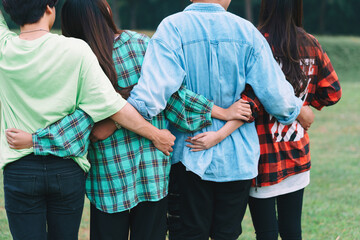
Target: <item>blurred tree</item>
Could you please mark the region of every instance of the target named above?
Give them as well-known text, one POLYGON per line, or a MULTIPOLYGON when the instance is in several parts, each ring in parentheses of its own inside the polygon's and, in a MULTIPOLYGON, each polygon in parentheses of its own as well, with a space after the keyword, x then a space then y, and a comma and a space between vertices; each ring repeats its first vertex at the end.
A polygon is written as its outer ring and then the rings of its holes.
MULTIPOLYGON (((309 32, 317 34, 321 33, 326 34, 360 35, 360 14, 358 14, 360 7, 360 0, 304 0, 304 23, 305 29, 309 32)), ((108 0, 113 12, 115 21, 119 28, 126 29, 155 29, 164 18, 170 15, 183 10, 186 6, 190 4, 190 0, 108 0)), ((233 0, 228 11, 250 20, 256 25, 257 24, 261 0, 233 0)), ((58 13, 54 28, 60 28, 60 10, 65 0, 59 0, 57 7, 58 13)), ((8 22, 10 28, 18 28, 10 19, 9 16, 5 14, 6 21, 8 22)), ((0 0, 0 9, 4 8, 0 0)))
POLYGON ((319 17, 318 21, 319 25, 319 28, 318 29, 320 34, 323 34, 325 30, 325 20, 327 4, 327 0, 321 0, 320 2, 319 17))
POLYGON ((108 1, 113 13, 113 16, 114 20, 118 27, 121 27, 121 21, 119 13, 120 11, 120 6, 125 3, 122 2, 124 1, 110 0, 108 1))
POLYGON ((253 22, 254 19, 253 18, 252 2, 252 1, 253 0, 245 0, 246 17, 246 19, 252 22, 253 22))

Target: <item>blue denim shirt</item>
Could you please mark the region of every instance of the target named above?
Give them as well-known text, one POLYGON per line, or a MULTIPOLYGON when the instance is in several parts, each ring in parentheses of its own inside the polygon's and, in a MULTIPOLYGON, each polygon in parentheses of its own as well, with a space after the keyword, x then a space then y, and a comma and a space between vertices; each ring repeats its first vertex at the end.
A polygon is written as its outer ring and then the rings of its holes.
MULTIPOLYGON (((278 119, 282 124, 290 124, 295 120, 300 111, 302 104, 301 100, 295 97, 293 88, 286 80, 265 39, 251 23, 224 10, 222 6, 218 4, 195 3, 186 8, 185 11, 168 17, 162 21, 148 47, 143 65, 141 78, 133 90, 128 101, 146 118, 151 118, 165 109, 168 100, 172 94, 178 90, 184 80, 187 88, 206 97, 220 107, 226 108, 238 100, 247 83, 251 85, 255 93, 267 111, 278 119)), ((218 131, 226 122, 214 118, 213 125, 193 134, 180 132, 170 127, 172 132, 176 137, 172 161, 174 163, 181 161, 189 170, 195 173, 205 180, 220 182, 251 179, 257 176, 257 168, 259 156, 259 145, 258 138, 254 123, 245 124, 220 143, 210 149, 200 152, 191 152, 186 145, 185 139, 190 136, 209 131, 218 131)))

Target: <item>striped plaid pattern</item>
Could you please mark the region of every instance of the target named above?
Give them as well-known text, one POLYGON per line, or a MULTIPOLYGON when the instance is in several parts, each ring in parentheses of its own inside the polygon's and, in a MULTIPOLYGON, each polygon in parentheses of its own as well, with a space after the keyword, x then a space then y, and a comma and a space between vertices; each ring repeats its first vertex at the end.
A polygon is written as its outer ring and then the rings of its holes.
POLYGON ((173 125, 179 130, 185 132, 194 132, 199 130, 212 124, 211 117, 211 113, 213 106, 213 102, 209 101, 204 97, 186 89, 185 85, 183 84, 178 92, 174 93, 169 100, 165 111, 165 115, 169 122, 173 125))
POLYGON ((61 157, 79 157, 83 156, 87 153, 88 149, 90 132, 94 124, 91 118, 84 112, 80 110, 76 110, 73 114, 67 116, 61 120, 44 129, 40 129, 32 135, 33 141, 33 147, 35 155, 46 155, 50 154, 55 155, 61 157))
POLYGON ((120 36, 114 43, 113 59, 115 65, 115 69, 118 75, 118 84, 120 88, 124 88, 132 86, 137 84, 139 78, 141 73, 141 67, 148 43, 149 39, 147 36, 133 32, 129 31, 124 31, 120 36))
MULTIPOLYGON (((110 213, 120 212, 132 208, 142 201, 158 201, 167 195, 168 178, 170 169, 170 158, 158 151, 150 141, 124 129, 117 130, 112 136, 105 140, 89 145, 89 135, 93 126, 93 122, 89 116, 81 110, 77 110, 72 114, 66 117, 57 123, 36 132, 33 136, 35 154, 40 155, 52 154, 58 156, 82 156, 86 153, 89 146, 88 158, 92 165, 86 181, 86 190, 88 198, 100 210, 110 213)), ((145 36, 131 31, 124 31, 114 42, 113 58, 118 76, 119 91, 137 84, 141 71, 141 67, 149 39, 145 36)), ((211 110, 211 104, 204 98, 181 87, 177 96, 183 96, 170 102, 175 105, 172 109, 183 114, 184 125, 175 119, 176 123, 185 130, 196 129, 192 124, 205 125, 201 122, 206 122, 210 116, 202 118, 193 115, 208 114, 211 110), (191 101, 183 99, 187 96, 191 101), (204 107, 203 111, 200 106, 204 107), (193 111, 188 113, 185 111, 193 111)), ((166 122, 164 112, 153 118, 151 123, 160 129, 166 128, 166 122)))
MULTIPOLYGON (((260 144, 259 176, 254 180, 253 186, 269 186, 280 182, 284 179, 295 174, 307 171, 311 168, 309 141, 309 137, 307 133, 296 120, 294 124, 287 126, 281 125, 276 119, 268 114, 262 106, 258 106, 259 110, 256 120, 256 126, 260 144)), ((329 106, 334 104, 340 100, 342 91, 337 76, 329 59, 326 53, 321 49, 320 45, 315 38, 311 36, 316 46, 305 46, 304 50, 302 54, 305 64, 302 66, 304 71, 309 78, 308 88, 300 96, 303 100, 305 105, 310 105, 319 110, 325 106, 329 106)))
MULTIPOLYGON (((105 140, 90 144, 88 157, 91 162, 91 167, 86 180, 86 188, 87 196, 92 204, 102 211, 110 213, 120 212, 135 207, 139 202, 148 201, 157 201, 165 197, 167 194, 168 177, 170 169, 170 158, 155 148, 151 141, 141 137, 134 133, 123 128, 116 131, 112 136, 105 140)), ((114 42, 113 58, 118 76, 118 83, 121 89, 137 84, 140 77, 141 69, 146 49, 149 39, 144 35, 129 31, 124 31, 114 42)), ((159 129, 166 129, 166 122, 164 114, 161 113, 149 122, 159 129)))

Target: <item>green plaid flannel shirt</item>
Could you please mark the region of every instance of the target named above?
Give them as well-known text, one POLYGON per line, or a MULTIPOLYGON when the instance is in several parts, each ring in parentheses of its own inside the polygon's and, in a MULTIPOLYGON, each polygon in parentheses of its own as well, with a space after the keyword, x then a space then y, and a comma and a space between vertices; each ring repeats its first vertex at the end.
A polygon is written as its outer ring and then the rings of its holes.
MULTIPOLYGON (((170 168, 170 159, 154 147, 151 141, 125 129, 119 129, 111 136, 105 140, 90 144, 89 137, 93 123, 90 117, 80 109, 75 112, 56 123, 33 134, 34 153, 38 155, 52 154, 58 156, 83 156, 88 151, 88 158, 92 166, 88 174, 86 182, 86 192, 90 202, 102 211, 110 213, 120 212, 135 207, 139 202, 148 201, 156 201, 166 197, 168 189, 168 179, 170 168)), ((149 38, 143 35, 129 31, 124 31, 114 42, 113 58, 118 76, 118 81, 120 88, 127 88, 137 83, 140 77, 141 67, 149 38)), ((211 123, 211 113, 212 103, 200 96, 183 87, 172 96, 166 114, 169 120, 174 122, 174 125, 185 131, 195 131, 211 123), (205 115, 205 117, 198 116, 205 115)), ((150 121, 155 126, 160 129, 166 128, 165 114, 161 113, 150 121)))

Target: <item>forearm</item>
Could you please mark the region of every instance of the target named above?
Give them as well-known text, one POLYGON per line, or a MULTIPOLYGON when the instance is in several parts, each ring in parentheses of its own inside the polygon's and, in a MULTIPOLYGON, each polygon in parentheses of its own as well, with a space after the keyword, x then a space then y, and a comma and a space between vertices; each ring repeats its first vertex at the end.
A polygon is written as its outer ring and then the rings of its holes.
POLYGON ((214 118, 226 121, 227 119, 227 114, 226 109, 220 107, 216 105, 214 105, 211 112, 211 117, 214 118))
POLYGON ((218 133, 220 140, 220 142, 224 140, 224 139, 230 135, 237 129, 241 127, 244 123, 243 121, 239 120, 231 120, 233 121, 228 121, 221 129, 216 132, 218 133))
POLYGON ((115 121, 123 127, 144 137, 152 141, 155 140, 154 138, 159 130, 144 119, 131 104, 127 103, 121 110, 112 116, 111 115, 111 119, 115 121))

